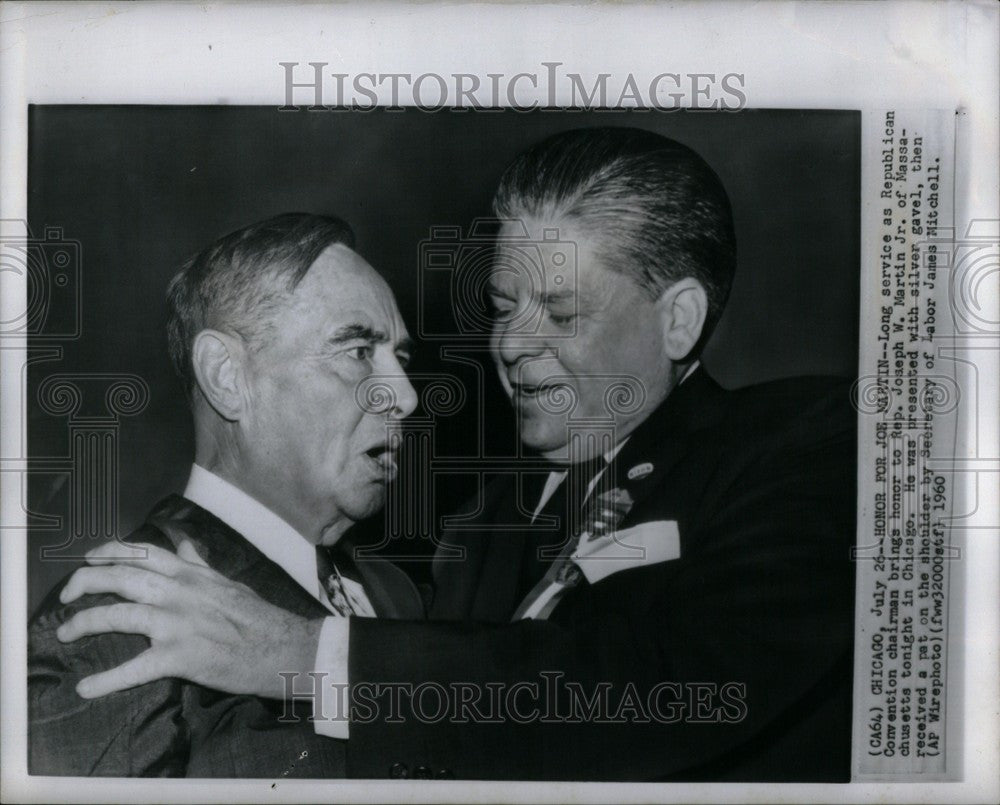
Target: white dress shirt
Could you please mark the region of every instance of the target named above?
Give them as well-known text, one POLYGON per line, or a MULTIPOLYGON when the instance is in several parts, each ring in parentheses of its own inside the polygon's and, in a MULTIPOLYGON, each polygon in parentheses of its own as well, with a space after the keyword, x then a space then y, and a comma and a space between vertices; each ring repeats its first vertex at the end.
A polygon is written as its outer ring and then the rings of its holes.
MULTIPOLYGON (((194 463, 183 496, 217 517, 241 535, 270 560, 279 566, 301 587, 330 611, 336 613, 319 581, 315 546, 284 520, 265 506, 235 486, 203 467, 194 463)), ((362 586, 350 579, 343 579, 344 586, 368 609, 357 614, 373 616, 374 612, 362 586)))

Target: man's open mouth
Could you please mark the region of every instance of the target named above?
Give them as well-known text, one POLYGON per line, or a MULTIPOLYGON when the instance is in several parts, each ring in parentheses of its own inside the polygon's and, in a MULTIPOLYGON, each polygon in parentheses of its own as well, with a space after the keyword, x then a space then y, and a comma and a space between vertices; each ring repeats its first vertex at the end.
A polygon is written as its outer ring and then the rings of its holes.
POLYGON ((364 452, 366 456, 380 472, 386 480, 393 480, 398 472, 397 457, 398 451, 396 445, 382 444, 376 445, 364 452))

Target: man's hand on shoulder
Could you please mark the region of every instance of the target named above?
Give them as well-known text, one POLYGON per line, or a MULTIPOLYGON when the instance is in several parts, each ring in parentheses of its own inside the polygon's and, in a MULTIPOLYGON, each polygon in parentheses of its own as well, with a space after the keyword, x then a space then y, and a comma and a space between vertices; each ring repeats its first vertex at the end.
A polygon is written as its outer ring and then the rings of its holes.
POLYGON ((88 553, 89 566, 76 571, 59 595, 63 603, 69 603, 86 594, 114 593, 130 602, 83 609, 59 628, 57 638, 67 643, 88 635, 116 632, 146 635, 152 643, 149 649, 120 666, 82 679, 76 690, 83 698, 94 698, 163 678, 180 677, 213 689, 276 698, 286 697, 281 672, 305 673, 312 670, 323 620, 310 620, 291 614, 263 600, 247 586, 230 580, 205 565, 189 542, 182 543, 177 554, 151 545, 113 542, 88 553))

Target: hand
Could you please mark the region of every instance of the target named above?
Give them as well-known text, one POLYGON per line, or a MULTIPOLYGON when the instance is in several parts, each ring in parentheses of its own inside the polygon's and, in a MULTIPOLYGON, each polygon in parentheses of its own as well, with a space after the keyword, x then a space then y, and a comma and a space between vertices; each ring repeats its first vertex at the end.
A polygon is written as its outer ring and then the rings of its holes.
POLYGON ((89 566, 75 572, 59 595, 64 604, 90 593, 113 593, 132 602, 83 609, 59 628, 56 636, 64 643, 83 637, 112 631, 146 635, 153 644, 145 652, 113 669, 82 679, 76 690, 83 698, 94 698, 163 678, 180 677, 210 688, 273 698, 285 698, 285 685, 279 671, 304 673, 313 670, 322 620, 310 621, 267 603, 245 585, 230 580, 206 566, 189 541, 183 541, 176 554, 150 545, 113 542, 87 553, 89 566))

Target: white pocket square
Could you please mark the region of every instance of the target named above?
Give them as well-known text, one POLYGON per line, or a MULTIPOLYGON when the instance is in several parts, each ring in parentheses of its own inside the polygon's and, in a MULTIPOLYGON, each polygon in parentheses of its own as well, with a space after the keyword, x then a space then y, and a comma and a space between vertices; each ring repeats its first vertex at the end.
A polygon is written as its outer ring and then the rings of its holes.
POLYGON ((681 554, 678 525, 676 521, 661 520, 648 522, 614 532, 608 536, 592 537, 582 542, 571 557, 591 584, 620 571, 651 565, 679 558, 681 554))

